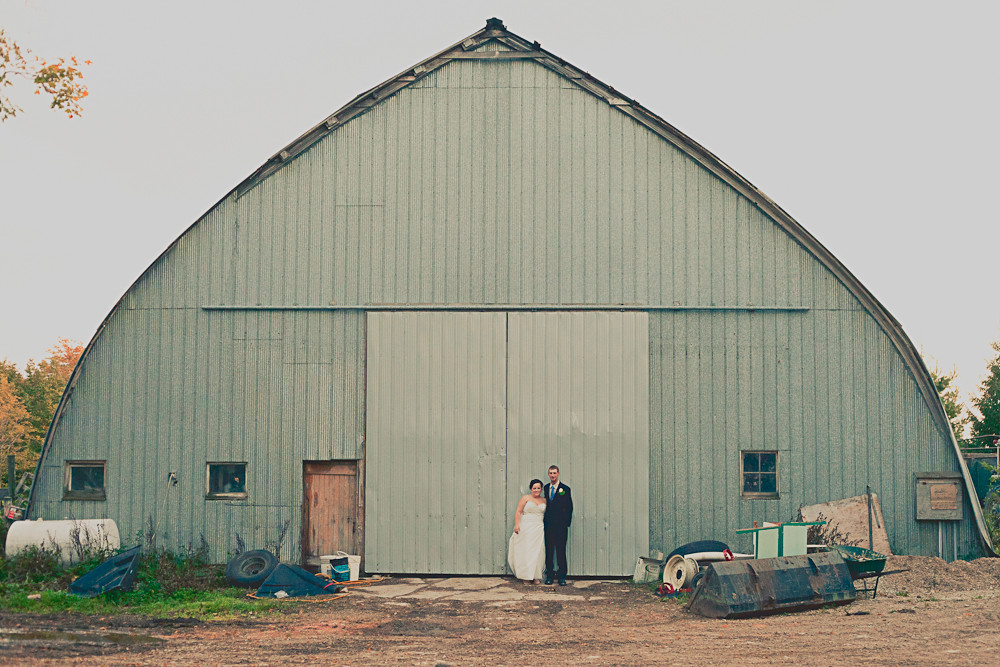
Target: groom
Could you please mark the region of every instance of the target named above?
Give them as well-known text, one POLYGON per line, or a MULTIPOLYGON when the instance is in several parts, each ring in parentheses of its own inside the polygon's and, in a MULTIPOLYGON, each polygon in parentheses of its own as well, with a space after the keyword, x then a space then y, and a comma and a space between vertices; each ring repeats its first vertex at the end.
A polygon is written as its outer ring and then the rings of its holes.
POLYGON ((548 470, 549 483, 544 486, 543 492, 547 502, 544 518, 544 531, 546 558, 545 584, 551 585, 555 577, 561 587, 567 585, 566 578, 567 571, 566 548, 569 527, 572 519, 573 503, 569 486, 559 483, 559 467, 553 464, 548 470), (555 567, 558 560, 558 569, 555 567))

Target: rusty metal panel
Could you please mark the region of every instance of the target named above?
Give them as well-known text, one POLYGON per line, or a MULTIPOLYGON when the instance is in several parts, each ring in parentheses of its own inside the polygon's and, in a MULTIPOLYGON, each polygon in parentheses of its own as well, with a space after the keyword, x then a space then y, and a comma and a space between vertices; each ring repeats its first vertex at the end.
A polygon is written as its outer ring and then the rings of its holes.
MULTIPOLYGON (((574 514, 568 547, 569 572, 574 575, 625 575, 633 572, 636 556, 648 553, 649 501, 649 356, 648 317, 646 313, 557 312, 559 313, 509 313, 508 384, 507 507, 514 508, 533 477, 545 480, 548 465, 559 465, 562 479, 573 490, 574 514)), ((513 511, 508 516, 508 532, 513 530, 513 511)))
POLYGON ((505 429, 506 375, 506 315, 502 313, 386 313, 368 313, 368 380, 366 466, 365 569, 374 572, 500 574, 505 571, 506 550, 505 519, 506 444, 505 429))

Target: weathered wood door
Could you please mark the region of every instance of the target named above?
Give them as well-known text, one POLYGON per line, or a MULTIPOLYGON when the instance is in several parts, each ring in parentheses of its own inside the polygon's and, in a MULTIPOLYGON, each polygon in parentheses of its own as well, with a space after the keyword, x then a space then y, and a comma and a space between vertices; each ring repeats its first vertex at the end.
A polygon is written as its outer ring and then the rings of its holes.
POLYGON ((304 462, 303 473, 304 500, 303 505, 303 561, 308 564, 319 565, 318 556, 344 551, 350 554, 359 554, 358 543, 358 500, 357 461, 316 461, 304 462))

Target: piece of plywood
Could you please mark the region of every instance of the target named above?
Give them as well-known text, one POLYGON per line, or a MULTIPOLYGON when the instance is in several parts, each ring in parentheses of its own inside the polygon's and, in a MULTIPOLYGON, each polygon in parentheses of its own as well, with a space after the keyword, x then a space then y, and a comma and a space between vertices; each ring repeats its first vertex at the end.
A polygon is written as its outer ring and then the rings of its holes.
POLYGON ((826 529, 835 528, 853 545, 872 549, 886 555, 892 555, 877 493, 872 493, 872 530, 873 544, 869 548, 869 524, 868 495, 863 495, 801 507, 801 521, 827 521, 826 529))

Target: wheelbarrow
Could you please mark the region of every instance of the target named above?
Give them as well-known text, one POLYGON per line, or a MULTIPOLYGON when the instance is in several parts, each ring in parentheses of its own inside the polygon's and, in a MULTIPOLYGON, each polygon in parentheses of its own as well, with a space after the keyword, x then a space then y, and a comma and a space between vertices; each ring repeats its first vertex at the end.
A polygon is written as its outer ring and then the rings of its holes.
POLYGON ((856 588, 860 585, 857 591, 867 594, 871 591, 872 599, 876 598, 878 585, 882 576, 901 573, 909 570, 907 569, 885 571, 887 556, 875 551, 860 547, 841 545, 830 545, 828 549, 838 552, 845 562, 852 580, 856 582, 856 588), (874 579, 874 584, 869 586, 871 579, 874 579))

